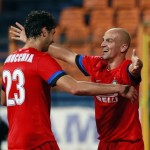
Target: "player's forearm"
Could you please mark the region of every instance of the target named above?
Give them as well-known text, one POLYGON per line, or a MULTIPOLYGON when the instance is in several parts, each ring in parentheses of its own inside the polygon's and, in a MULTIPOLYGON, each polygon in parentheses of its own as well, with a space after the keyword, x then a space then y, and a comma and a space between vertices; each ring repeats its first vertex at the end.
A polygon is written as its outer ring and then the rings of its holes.
POLYGON ((135 99, 136 100, 138 96, 137 92, 135 88, 127 85, 118 85, 120 84, 116 85, 111 84, 107 85, 109 84, 106 85, 97 83, 97 84, 86 82, 80 81, 76 87, 75 89, 74 87, 74 91, 76 91, 75 95, 86 95, 90 96, 99 95, 103 95, 117 93, 122 96, 131 100, 132 104, 133 103, 135 99))
POLYGON ((107 84, 108 85, 104 84, 94 83, 82 81, 78 81, 78 84, 74 87, 75 95, 87 95, 91 96, 103 94, 108 94, 119 93, 120 89, 121 90, 123 91, 126 88, 121 88, 123 87, 119 85, 107 84))
POLYGON ((57 80, 56 85, 62 90, 66 92, 70 93, 74 95, 83 95, 94 96, 103 94, 107 94, 120 93, 118 94, 124 97, 133 99, 137 98, 137 92, 134 87, 132 87, 127 85, 123 85, 115 84, 117 85, 111 84, 102 84, 90 82, 82 81, 78 81, 74 79, 70 76, 69 75, 65 75, 57 80))
POLYGON ((121 91, 122 93, 125 89, 126 88, 122 85, 116 84, 118 85, 110 84, 102 84, 90 82, 84 81, 78 81, 74 79, 70 76, 68 75, 66 75, 58 79, 56 85, 62 90, 66 92, 68 92, 74 95, 87 95, 91 96, 103 94, 108 94, 117 93, 115 92, 119 93, 121 91))
POLYGON ((66 48, 56 43, 52 43, 49 47, 48 52, 52 57, 59 59, 68 63, 72 65, 76 66, 75 59, 75 58, 77 54, 66 48))

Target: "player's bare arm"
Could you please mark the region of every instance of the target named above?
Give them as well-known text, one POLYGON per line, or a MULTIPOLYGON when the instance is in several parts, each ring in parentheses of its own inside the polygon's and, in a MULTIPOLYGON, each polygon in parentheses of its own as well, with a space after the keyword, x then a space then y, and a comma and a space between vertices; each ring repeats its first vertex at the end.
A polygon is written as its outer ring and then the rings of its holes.
POLYGON ((133 75, 131 76, 138 77, 139 77, 141 73, 141 68, 142 70, 143 64, 141 60, 140 60, 136 54, 136 50, 134 48, 132 54, 131 59, 132 63, 129 67, 129 72, 133 75))
POLYGON ((118 93, 122 96, 127 98, 132 99, 132 103, 137 97, 137 92, 134 87, 126 85, 122 85, 118 84, 114 85, 115 84, 102 84, 90 82, 82 81, 78 81, 74 79, 70 76, 68 75, 62 76, 64 77, 59 78, 56 84, 60 89, 66 92, 68 92, 74 95, 87 95, 91 96, 103 94, 107 94, 118 93))
POLYGON ((6 104, 6 94, 2 89, 1 91, 1 102, 0 100, 1 105, 5 106, 6 104))
POLYGON ((49 46, 48 53, 55 58, 59 59, 68 63, 74 66, 76 66, 75 59, 77 54, 72 51, 71 50, 64 47, 63 46, 56 43, 53 43, 49 46))

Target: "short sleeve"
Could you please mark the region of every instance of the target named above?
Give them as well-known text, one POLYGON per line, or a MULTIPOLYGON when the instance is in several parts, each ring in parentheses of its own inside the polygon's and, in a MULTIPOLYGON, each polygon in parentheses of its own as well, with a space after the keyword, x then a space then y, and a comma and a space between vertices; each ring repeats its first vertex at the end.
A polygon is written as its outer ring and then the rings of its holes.
POLYGON ((75 60, 76 64, 81 71, 85 76, 90 76, 95 69, 95 67, 97 68, 101 68, 103 64, 102 62, 103 62, 101 58, 102 57, 94 56, 89 56, 77 55, 75 60))
POLYGON ((126 60, 123 64, 121 68, 121 72, 120 70, 122 76, 123 77, 121 77, 123 81, 127 84, 138 85, 141 81, 141 76, 140 76, 137 78, 133 77, 131 73, 129 71, 129 66, 131 63, 131 61, 130 60, 126 60))
POLYGON ((38 72, 38 73, 42 79, 44 79, 50 86, 54 86, 56 85, 56 81, 61 77, 67 74, 62 70, 62 69, 58 63, 49 55, 48 54, 44 54, 44 56, 43 54, 39 60, 37 68, 38 72))

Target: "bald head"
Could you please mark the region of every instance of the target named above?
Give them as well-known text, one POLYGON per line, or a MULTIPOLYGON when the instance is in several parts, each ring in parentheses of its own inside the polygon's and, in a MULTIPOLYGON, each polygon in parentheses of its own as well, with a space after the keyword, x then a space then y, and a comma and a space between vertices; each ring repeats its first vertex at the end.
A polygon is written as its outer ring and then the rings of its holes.
POLYGON ((121 43, 123 44, 127 44, 128 45, 128 49, 129 48, 131 41, 131 39, 129 33, 123 28, 112 28, 106 31, 107 32, 115 33, 116 34, 117 32, 121 43))

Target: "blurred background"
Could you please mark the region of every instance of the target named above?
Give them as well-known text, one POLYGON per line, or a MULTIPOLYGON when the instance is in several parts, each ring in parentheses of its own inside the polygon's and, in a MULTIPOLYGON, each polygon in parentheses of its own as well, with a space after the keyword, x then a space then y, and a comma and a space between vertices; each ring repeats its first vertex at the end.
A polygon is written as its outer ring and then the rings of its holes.
MULTIPOLYGON (((145 150, 150 150, 150 140, 149 136, 150 132, 150 121, 149 117, 150 111, 150 58, 150 0, 132 0, 128 1, 122 0, 0 0, 0 75, 1 73, 1 69, 5 59, 10 53, 22 46, 22 43, 14 41, 10 38, 9 29, 10 25, 15 25, 16 21, 23 24, 28 13, 32 10, 43 10, 51 12, 56 18, 58 25, 57 27, 54 41, 63 45, 64 46, 69 48, 80 54, 93 55, 100 55, 101 53, 100 45, 104 32, 108 29, 114 27, 121 27, 126 29, 130 33, 132 40, 131 46, 126 58, 130 58, 133 48, 137 49, 138 56, 142 59, 144 66, 142 72, 142 81, 140 91, 140 118, 142 126, 145 145, 145 150)), ((98 144, 97 137, 97 133, 95 125, 93 97, 79 96, 73 96, 54 89, 52 91, 52 114, 51 112, 53 130, 57 140, 62 150, 96 150, 98 144)), ((6 108, 1 106, 0 107, 0 141, 2 150, 7 150, 7 143, 6 141, 8 128, 6 108)), ((78 80, 89 80, 89 78, 83 76, 82 73, 75 68, 61 61, 57 60, 64 70, 78 80)))

